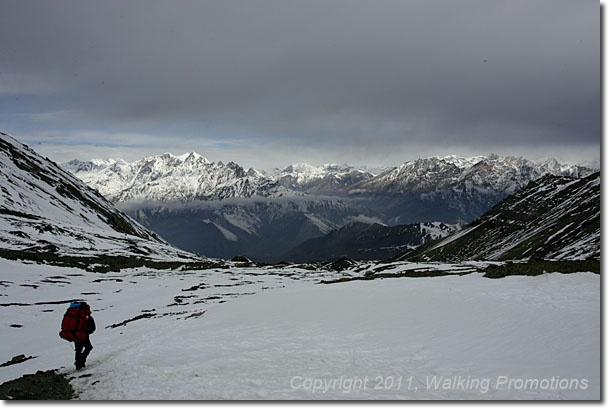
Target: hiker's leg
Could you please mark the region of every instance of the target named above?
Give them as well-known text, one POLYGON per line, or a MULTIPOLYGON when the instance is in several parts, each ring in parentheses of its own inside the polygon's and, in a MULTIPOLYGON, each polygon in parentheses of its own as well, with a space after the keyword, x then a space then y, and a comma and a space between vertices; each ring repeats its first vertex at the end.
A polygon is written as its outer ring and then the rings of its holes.
POLYGON ((75 363, 74 363, 78 371, 84 364, 84 359, 83 354, 82 352, 85 347, 83 343, 81 342, 75 342, 75 363))
POLYGON ((85 361, 88 355, 92 349, 93 347, 89 339, 89 337, 82 342, 84 349, 82 357, 83 357, 83 362, 85 361))

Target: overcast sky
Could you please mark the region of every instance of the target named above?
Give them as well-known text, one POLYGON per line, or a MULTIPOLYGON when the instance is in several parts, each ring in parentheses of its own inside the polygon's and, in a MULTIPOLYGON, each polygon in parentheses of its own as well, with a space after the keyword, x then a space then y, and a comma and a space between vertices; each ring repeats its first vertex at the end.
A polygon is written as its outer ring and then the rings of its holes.
POLYGON ((552 156, 571 162, 600 160, 600 8, 598 0, 333 0, 59 1, 1 0, 0 9, 0 128, 56 161, 113 157, 131 160, 168 151, 177 154, 194 150, 214 161, 234 161, 246 167, 282 167, 294 162, 394 165, 422 156, 455 154, 464 155, 523 155, 533 159, 552 156))

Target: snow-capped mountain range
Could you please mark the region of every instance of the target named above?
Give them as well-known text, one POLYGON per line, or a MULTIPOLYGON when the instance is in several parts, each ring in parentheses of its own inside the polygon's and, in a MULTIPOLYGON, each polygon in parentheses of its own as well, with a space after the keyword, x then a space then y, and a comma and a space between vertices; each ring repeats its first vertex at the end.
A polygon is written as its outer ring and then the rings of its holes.
POLYGON ((247 198, 255 196, 266 197, 277 197, 296 194, 273 181, 254 169, 245 170, 233 162, 227 164, 211 162, 206 158, 194 152, 178 156, 167 153, 157 156, 147 157, 131 163, 121 160, 95 160, 83 162, 74 160, 61 165, 114 203, 133 200, 166 201, 175 201, 188 202, 196 199, 213 200, 232 198, 247 198))
POLYGON ((247 170, 234 163, 213 162, 194 152, 178 156, 169 153, 145 158, 130 163, 122 160, 99 160, 83 161, 75 160, 62 164, 63 168, 71 172, 113 202, 123 202, 133 200, 143 200, 163 202, 171 201, 214 200, 257 197, 272 198, 310 194, 348 195, 377 193, 392 194, 437 194, 444 190, 465 194, 493 192, 505 196, 512 193, 545 174, 569 176, 582 176, 594 171, 579 166, 559 164, 554 158, 538 164, 523 158, 509 157, 502 158, 495 155, 466 158, 455 156, 425 158, 407 162, 399 166, 378 174, 346 165, 328 164, 317 166, 301 163, 291 165, 282 170, 263 173, 251 168, 247 170))
POLYGON ((213 162, 194 152, 178 156, 169 153, 145 158, 130 163, 120 160, 69 161, 62 166, 106 197, 140 223, 178 247, 207 256, 229 258, 240 253, 254 260, 273 261, 306 240, 321 237, 357 218, 370 220, 391 226, 435 222, 449 224, 466 223, 476 219, 498 202, 545 174, 582 177, 594 171, 587 168, 560 164, 555 160, 536 163, 527 159, 492 155, 467 158, 456 156, 421 158, 377 173, 364 167, 330 164, 318 166, 300 163, 291 165, 282 170, 260 171, 244 168, 234 163, 213 162))
POLYGON ((447 190, 464 194, 496 192, 505 195, 512 194, 534 180, 546 174, 579 177, 590 174, 593 170, 574 165, 560 164, 556 159, 551 159, 538 163, 519 157, 501 157, 493 154, 486 157, 482 156, 467 158, 453 156, 424 158, 407 162, 385 173, 350 187, 355 192, 383 192, 399 194, 413 193, 425 195, 447 190))

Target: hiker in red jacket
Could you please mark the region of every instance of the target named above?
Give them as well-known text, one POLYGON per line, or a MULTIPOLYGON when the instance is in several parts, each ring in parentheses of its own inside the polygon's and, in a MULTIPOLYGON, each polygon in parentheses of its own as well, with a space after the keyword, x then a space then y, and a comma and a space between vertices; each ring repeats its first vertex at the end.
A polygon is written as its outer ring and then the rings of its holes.
POLYGON ((85 365, 87 357, 93 347, 88 336, 96 330, 95 322, 91 314, 90 306, 85 302, 72 302, 66 312, 62 321, 62 331, 59 333, 62 338, 75 343, 75 365, 77 370, 82 369, 85 365))
MULTIPOLYGON (((85 366, 86 359, 93 347, 88 336, 93 333, 96 329, 95 322, 92 316, 89 314, 87 322, 86 330, 87 336, 83 341, 79 341, 75 342, 75 364, 77 371, 85 366)), ((86 308, 89 309, 88 305, 84 304, 88 307, 86 308)))

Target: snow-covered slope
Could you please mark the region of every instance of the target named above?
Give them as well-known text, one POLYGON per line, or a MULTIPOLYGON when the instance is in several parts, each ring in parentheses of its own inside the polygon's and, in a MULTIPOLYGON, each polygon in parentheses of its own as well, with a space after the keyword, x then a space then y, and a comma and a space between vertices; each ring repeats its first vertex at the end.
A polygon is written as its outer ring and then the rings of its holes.
POLYGON ((297 194, 281 186, 254 169, 246 170, 231 161, 226 165, 221 162, 214 163, 194 152, 176 156, 169 153, 145 158, 131 163, 111 160, 106 162, 98 160, 84 162, 75 160, 62 164, 64 168, 72 173, 113 202, 121 202, 135 200, 160 201, 179 201, 186 202, 199 199, 216 200, 231 198, 249 198, 254 196, 269 197, 278 197, 297 194))
POLYGON ((401 258, 415 258, 425 260, 445 260, 450 261, 475 259, 484 260, 505 260, 538 257, 557 259, 572 259, 599 258, 601 253, 600 244, 600 173, 595 173, 583 178, 560 177, 547 175, 531 183, 524 189, 508 197, 465 229, 444 239, 437 243, 426 245, 412 252, 408 252, 401 258))
POLYGON ((164 260, 170 259, 191 260, 194 256, 171 246, 118 210, 97 192, 51 161, 40 156, 32 150, 4 133, 0 133, 0 254, 4 257, 40 260, 55 263, 83 263, 87 266, 96 263, 105 263, 114 257, 131 257, 164 260))
MULTIPOLYGON (((181 271, 142 269, 127 269, 118 274, 82 273, 79 269, 24 264, 0 259, 3 274, 0 298, 0 326, 4 338, 0 346, 0 363, 22 354, 32 359, 0 369, 0 383, 39 370, 57 369, 69 377, 81 400, 521 400, 600 399, 600 275, 592 273, 550 274, 489 279, 479 273, 439 277, 395 278, 316 285, 321 279, 364 275, 363 268, 376 271, 385 266, 368 264, 340 273, 289 267, 237 267, 220 270, 181 271), (83 370, 74 372, 74 349, 57 336, 59 324, 69 301, 78 296, 88 298, 98 327, 91 339, 94 347, 83 370)), ((425 270, 430 267, 463 274, 466 266, 400 263, 391 266, 397 274, 405 269, 425 270)))

